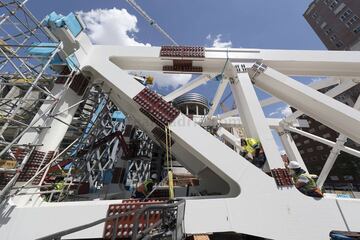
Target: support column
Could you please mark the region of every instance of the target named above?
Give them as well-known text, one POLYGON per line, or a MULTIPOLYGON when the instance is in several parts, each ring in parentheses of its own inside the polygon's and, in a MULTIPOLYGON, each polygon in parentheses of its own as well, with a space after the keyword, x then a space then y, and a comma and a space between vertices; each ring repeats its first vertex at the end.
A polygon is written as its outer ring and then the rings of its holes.
MULTIPOLYGON (((61 113, 53 117, 49 117, 47 114, 37 121, 34 126, 39 126, 45 125, 49 127, 41 130, 40 133, 34 128, 25 133, 19 141, 19 144, 28 144, 32 143, 39 144, 43 145, 36 150, 46 152, 51 151, 55 151, 59 146, 67 131, 75 113, 77 109, 78 105, 71 107, 75 104, 82 100, 82 96, 77 94, 71 89, 67 89, 63 95, 62 93, 64 86, 63 84, 56 84, 52 92, 53 96, 59 97, 59 101, 51 112, 51 114, 61 113), (57 119, 53 118, 56 117, 57 119)), ((52 104, 49 102, 44 102, 40 109, 33 119, 35 119, 43 113, 52 104)))
POLYGON ((280 138, 286 152, 289 161, 296 161, 300 164, 301 168, 308 172, 307 168, 292 137, 289 131, 287 131, 282 128, 278 128, 277 130, 279 134, 280 138))
POLYGON ((236 79, 230 79, 230 84, 232 93, 244 127, 247 137, 254 137, 259 139, 265 152, 270 169, 279 168, 283 168, 284 165, 277 146, 267 122, 254 88, 251 81, 250 77, 246 71, 240 72, 238 65, 234 66, 238 70, 236 79))
POLYGON ((220 102, 221 98, 222 97, 224 92, 226 88, 228 83, 228 79, 226 78, 222 78, 220 82, 214 97, 211 103, 211 108, 210 106, 209 112, 207 117, 210 118, 213 116, 220 102))

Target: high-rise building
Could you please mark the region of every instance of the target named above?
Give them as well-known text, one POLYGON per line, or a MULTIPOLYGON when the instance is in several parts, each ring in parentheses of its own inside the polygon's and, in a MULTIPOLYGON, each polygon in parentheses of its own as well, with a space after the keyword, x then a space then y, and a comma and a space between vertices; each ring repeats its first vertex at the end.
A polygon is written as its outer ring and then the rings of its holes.
POLYGON ((321 40, 329 50, 360 50, 360 0, 314 0, 309 6, 304 15, 305 18, 321 40))
MULTIPOLYGON (((314 0, 303 15, 307 21, 324 44, 330 50, 360 50, 360 0, 314 0)), ((338 157, 334 167, 330 173, 324 185, 327 188, 343 189, 350 188, 360 192, 360 159, 344 152, 342 152, 338 157)), ((293 138, 308 168, 311 173, 319 174, 327 159, 331 150, 330 147, 297 134, 292 134, 293 138)), ((335 142, 340 134, 311 118, 305 115, 301 118, 307 119, 309 123, 309 128, 302 130, 335 142)), ((350 106, 354 105, 360 93, 360 83, 352 88, 337 96, 336 99, 350 106)), ((356 149, 360 149, 360 145, 349 140, 345 145, 356 149)), ((331 87, 319 90, 322 92, 328 91, 331 87)))
MULTIPOLYGON (((324 185, 326 189, 350 190, 360 191, 360 160, 359 158, 344 152, 341 152, 336 161, 324 185)), ((298 134, 294 133, 292 136, 301 155, 310 173, 317 174, 319 175, 331 151, 331 147, 298 134)), ((329 128, 317 121, 307 116, 304 115, 300 118, 308 120, 309 127, 302 130, 329 140, 335 142, 339 135, 337 132, 329 128)), ((353 106, 359 95, 360 91, 360 83, 358 85, 339 95, 334 98, 350 106, 353 106)), ((354 142, 349 139, 346 143, 345 146, 360 150, 360 144, 354 142)), ((325 92, 331 89, 333 86, 332 87, 321 89, 320 92, 325 92)))

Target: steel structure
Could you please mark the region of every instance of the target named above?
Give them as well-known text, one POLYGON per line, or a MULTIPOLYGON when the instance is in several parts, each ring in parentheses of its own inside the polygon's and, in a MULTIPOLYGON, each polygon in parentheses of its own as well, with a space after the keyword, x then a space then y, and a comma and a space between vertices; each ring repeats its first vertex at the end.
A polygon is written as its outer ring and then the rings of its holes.
MULTIPOLYGON (((51 94, 44 88, 39 91, 48 93, 46 100, 61 91, 52 113, 43 120, 43 114, 51 103, 44 102, 33 116, 28 131, 6 143, 1 154, 8 153, 14 145, 29 145, 34 148, 31 153, 42 160, 39 172, 56 162, 57 157, 80 141, 75 141, 58 154, 60 145, 70 125, 88 82, 101 82, 101 88, 115 105, 124 112, 151 140, 164 147, 170 146, 175 159, 201 181, 196 190, 203 195, 199 197, 175 196, 183 199, 184 211, 176 211, 175 224, 171 230, 179 234, 172 234, 172 239, 180 239, 185 235, 220 232, 233 232, 253 235, 273 239, 327 239, 331 230, 360 231, 360 199, 344 199, 331 195, 318 199, 305 196, 294 187, 288 175, 272 134, 272 129, 278 132, 289 157, 306 167, 291 137, 290 130, 334 147, 334 151, 329 157, 323 176, 330 169, 338 151, 346 151, 357 156, 360 152, 341 144, 348 138, 360 143, 360 115, 359 111, 332 98, 359 82, 360 70, 360 52, 307 51, 188 47, 183 46, 145 47, 126 47, 93 45, 84 31, 84 26, 76 16, 70 15, 66 18, 52 13, 45 23, 50 32, 57 40, 55 50, 51 51, 50 58, 59 57, 62 63, 74 69, 65 84, 52 87, 51 94), (195 117, 191 120, 167 102, 196 88, 214 77, 220 80, 208 115, 195 117), (216 133, 239 149, 239 137, 225 130, 227 126, 242 126, 245 136, 260 138, 267 158, 267 165, 261 171, 202 127, 199 123, 220 126, 216 133), (162 97, 138 82, 128 72, 137 70, 200 74, 197 78, 166 96, 162 97), (296 119, 304 113, 341 133, 338 142, 332 142, 297 128, 307 124, 296 119), (282 101, 298 110, 286 119, 266 119, 262 107, 282 101), (220 115, 216 111, 227 85, 230 86, 236 109, 220 115), (334 76, 309 86, 295 80, 293 76, 334 76), (260 102, 254 88, 260 88, 274 97, 260 102), (324 94, 315 90, 336 83, 336 87, 324 94), (166 128, 170 130, 172 139, 165 142, 166 128), (34 126, 47 126, 38 131, 29 131, 34 126)), ((46 202, 40 197, 41 191, 34 186, 24 187, 35 179, 35 175, 14 190, 11 183, 0 194, 6 200, 1 204, 0 235, 5 239, 34 239, 54 234, 68 238, 107 238, 128 237, 131 230, 133 240, 137 237, 134 233, 139 230, 139 225, 122 218, 125 213, 122 209, 140 209, 142 203, 135 200, 113 200, 74 202, 46 202), (109 218, 103 219, 107 212, 109 218), (73 226, 82 226, 73 230, 73 226), (22 225, 22 231, 17 230, 22 225)), ((17 102, 10 96, 11 104, 17 105, 10 113, 2 128, 4 132, 21 109, 23 101, 17 102)), ((150 234, 162 221, 158 221, 140 230, 150 234)), ((7 56, 5 51, 9 44, 1 48, 2 55, 7 56)), ((170 204, 161 207, 168 209, 175 206, 170 204)), ((27 154, 21 166, 26 164, 27 154)), ((25 9, 20 3, 19 9, 25 9)), ((36 83, 36 78, 29 89, 36 83)))

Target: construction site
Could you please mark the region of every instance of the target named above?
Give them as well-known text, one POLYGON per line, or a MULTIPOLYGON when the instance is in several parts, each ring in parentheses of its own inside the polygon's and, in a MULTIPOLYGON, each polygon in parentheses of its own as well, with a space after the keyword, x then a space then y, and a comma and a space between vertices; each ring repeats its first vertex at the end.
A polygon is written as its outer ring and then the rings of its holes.
POLYGON ((133 0, 127 0, 128 7, 134 9, 170 43, 163 46, 123 46, 94 44, 89 37, 86 25, 79 14, 52 10, 40 20, 27 8, 33 1, 21 0, 0 0, 0 239, 164 239, 181 240, 240 239, 312 240, 329 239, 360 239, 360 193, 350 190, 330 190, 324 186, 338 156, 343 152, 360 158, 360 150, 346 143, 360 144, 360 95, 351 107, 336 99, 344 92, 360 85, 360 51, 288 50, 237 48, 223 48, 180 45, 133 0), (293 138, 294 134, 325 145, 331 149, 318 177, 310 172, 293 138), (165 95, 154 90, 153 85, 157 78, 144 72, 167 74, 192 74, 193 79, 165 95), (336 132, 338 138, 334 141, 307 131, 311 125, 303 115, 308 116, 336 132), (291 114, 282 118, 272 118, 264 114, 263 108, 280 102, 288 104, 292 110, 291 114), (195 90, 210 81, 217 85, 211 100, 195 90), (298 182, 303 176, 315 186, 304 191, 298 182), (318 77, 320 81, 304 84, 295 77, 318 77), (256 89, 260 89, 272 96, 266 99, 259 100, 256 89), (276 141, 278 137, 285 151, 280 152, 276 141), (225 106, 224 101, 230 101, 233 107, 225 106))

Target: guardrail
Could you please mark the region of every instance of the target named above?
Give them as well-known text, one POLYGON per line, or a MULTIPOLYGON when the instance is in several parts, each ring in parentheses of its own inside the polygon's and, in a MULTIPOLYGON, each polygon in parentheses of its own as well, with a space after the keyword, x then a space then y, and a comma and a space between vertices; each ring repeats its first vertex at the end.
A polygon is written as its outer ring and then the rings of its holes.
MULTIPOLYGON (((171 203, 161 204, 149 205, 137 210, 114 215, 109 217, 103 218, 93 222, 72 228, 49 235, 37 239, 40 240, 60 240, 64 236, 84 230, 100 224, 110 220, 115 220, 114 223, 116 225, 119 219, 119 218, 129 216, 135 213, 134 224, 132 231, 133 233, 131 239, 134 240, 142 239, 155 230, 158 229, 157 234, 160 235, 166 233, 171 233, 171 239, 176 240, 182 239, 184 234, 183 229, 183 223, 185 208, 185 200, 175 200, 171 203), (139 222, 141 216, 148 216, 151 211, 161 211, 161 217, 159 221, 152 225, 147 224, 147 228, 142 231, 139 231, 139 222)), ((111 239, 117 239, 116 233, 115 235, 114 233, 111 239)))

